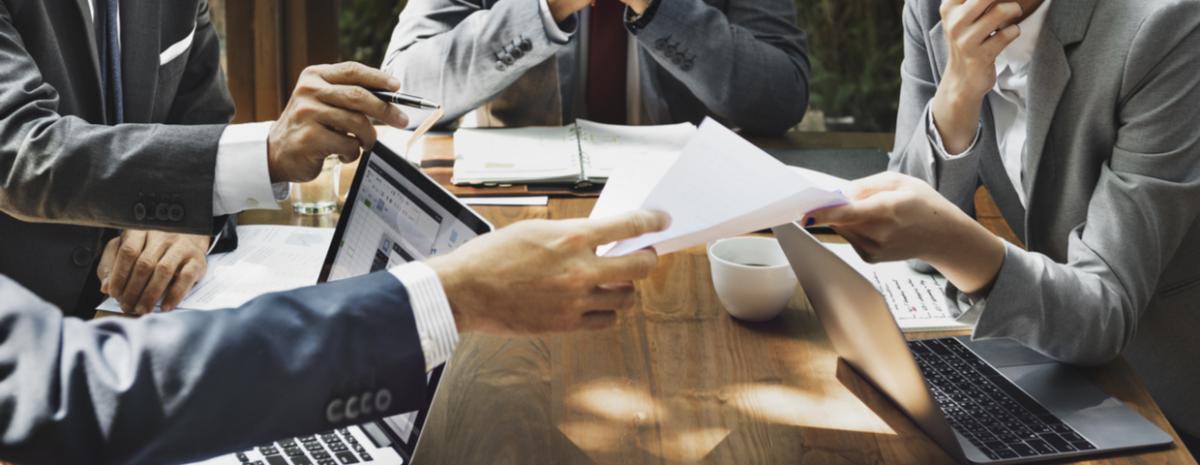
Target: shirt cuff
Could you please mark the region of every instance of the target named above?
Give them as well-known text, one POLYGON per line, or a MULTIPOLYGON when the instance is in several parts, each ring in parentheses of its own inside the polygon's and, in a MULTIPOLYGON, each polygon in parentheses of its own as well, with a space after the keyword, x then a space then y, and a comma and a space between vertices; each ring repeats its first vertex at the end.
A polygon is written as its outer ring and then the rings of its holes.
POLYGON ((932 111, 927 111, 927 125, 929 142, 935 151, 940 155, 942 159, 949 159, 961 156, 974 150, 981 137, 982 125, 978 125, 976 134, 974 139, 968 148, 964 151, 958 154, 949 154, 946 149, 935 122, 932 111))
POLYGON ((539 10, 546 33, 551 41, 559 43, 567 43, 578 29, 578 24, 577 15, 573 14, 561 23, 557 22, 554 18, 548 4, 548 0, 538 0, 539 10))
POLYGON ((459 335, 450 305, 435 271, 423 262, 411 262, 389 270, 407 290, 416 323, 418 335, 425 360, 427 372, 448 361, 459 341, 459 335))
POLYGON ((267 159, 267 139, 272 121, 259 123, 237 124, 227 126, 220 139, 216 159, 213 195, 213 215, 218 216, 235 214, 245 210, 258 209, 278 209, 277 194, 281 189, 286 189, 287 183, 281 183, 283 188, 270 183, 267 159))

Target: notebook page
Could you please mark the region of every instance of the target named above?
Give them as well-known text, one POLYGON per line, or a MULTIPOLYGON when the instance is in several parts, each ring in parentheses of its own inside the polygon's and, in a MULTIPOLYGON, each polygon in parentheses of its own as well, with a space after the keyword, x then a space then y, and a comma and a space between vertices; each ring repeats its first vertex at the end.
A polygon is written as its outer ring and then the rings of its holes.
POLYGON ((580 173, 578 146, 572 127, 533 127, 508 129, 461 129, 455 132, 454 139, 455 162, 452 182, 456 184, 498 183, 515 183, 563 180, 575 180, 580 173))
POLYGON ((607 179, 615 168, 627 161, 638 161, 650 156, 661 157, 670 154, 678 154, 696 130, 696 126, 689 123, 670 125, 644 126, 632 126, 603 124, 580 119, 577 123, 580 129, 580 145, 586 162, 585 175, 588 179, 597 180, 607 179))

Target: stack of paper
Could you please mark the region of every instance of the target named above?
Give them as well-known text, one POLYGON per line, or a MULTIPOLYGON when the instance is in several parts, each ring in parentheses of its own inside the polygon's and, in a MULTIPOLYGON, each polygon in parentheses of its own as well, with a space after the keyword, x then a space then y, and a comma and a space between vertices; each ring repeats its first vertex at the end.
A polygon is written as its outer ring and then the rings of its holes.
POLYGON ((610 256, 621 256, 651 246, 661 255, 714 240, 768 228, 800 219, 806 212, 847 203, 840 189, 845 181, 818 173, 788 167, 715 121, 706 120, 679 155, 625 163, 613 173, 592 213, 594 219, 639 209, 662 211, 671 215, 672 222, 667 230, 603 247, 600 252, 610 256))
MULTIPOLYGON (((231 252, 209 256, 207 272, 179 305, 178 309, 207 310, 236 307, 262 294, 292 289, 316 284, 333 235, 334 228, 314 228, 290 226, 238 226, 238 248, 231 252)), ((122 312, 119 304, 110 297, 100 305, 99 310, 122 312)))

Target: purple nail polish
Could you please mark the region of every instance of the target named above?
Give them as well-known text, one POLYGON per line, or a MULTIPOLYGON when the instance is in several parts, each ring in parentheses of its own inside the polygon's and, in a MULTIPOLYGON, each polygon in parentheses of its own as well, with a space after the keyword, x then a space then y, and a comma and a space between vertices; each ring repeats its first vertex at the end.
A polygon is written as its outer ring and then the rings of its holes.
POLYGON ((808 218, 805 224, 806 227, 810 227, 814 225, 815 225, 815 219, 810 217, 811 218, 808 218))

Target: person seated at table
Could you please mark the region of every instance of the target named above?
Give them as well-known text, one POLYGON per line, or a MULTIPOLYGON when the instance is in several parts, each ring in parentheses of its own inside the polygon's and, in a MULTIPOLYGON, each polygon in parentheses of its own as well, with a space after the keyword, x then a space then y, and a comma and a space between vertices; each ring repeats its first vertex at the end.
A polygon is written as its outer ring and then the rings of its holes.
POLYGON ((406 91, 441 103, 446 112, 441 122, 448 125, 468 114, 462 125, 482 127, 560 125, 582 118, 605 123, 634 124, 698 123, 707 115, 751 133, 782 134, 801 120, 807 107, 809 66, 804 33, 796 26, 795 4, 788 0, 507 0, 409 0, 394 30, 382 68, 400 79, 406 91))
POLYGON ((1012 338, 1058 360, 1085 365, 1102 364, 1122 355, 1136 368, 1171 422, 1194 448, 1200 432, 1200 404, 1193 395, 1200 386, 1200 366, 1193 359, 1200 347, 1200 132, 1200 2, 1161 0, 918 0, 904 5, 905 52, 895 148, 890 173, 855 181, 851 204, 810 214, 812 223, 832 225, 870 261, 921 259, 946 276, 978 319, 974 338, 1012 338), (970 218, 973 195, 982 183, 1026 248, 1003 241, 970 218))
MULTIPOLYGON (((3 249, 0 281, 0 460, 22 463, 182 463, 284 437, 317 432, 411 410, 424 401, 426 371, 448 359, 462 331, 521 334, 608 327, 637 298, 632 282, 648 275, 657 261, 651 250, 616 259, 596 257, 597 245, 662 229, 665 215, 640 212, 604 220, 526 221, 467 242, 451 254, 352 279, 264 297, 232 310, 169 313, 136 319, 110 318, 85 323, 5 276, 9 270, 50 258, 32 253, 17 261, 3 249)), ((270 183, 312 180, 330 153, 351 162, 374 144, 375 133, 366 115, 402 127, 408 119, 399 109, 374 97, 361 87, 399 89, 393 78, 376 69, 350 63, 306 68, 283 114, 277 122, 242 127, 219 124, 160 124, 163 114, 192 114, 183 123, 225 118, 229 98, 216 61, 217 45, 204 1, 98 0, 92 3, 0 0, 0 212, 22 221, 206 235, 219 223, 213 216, 275 205, 270 183), (101 112, 121 99, 103 98, 92 65, 79 66, 77 80, 62 60, 91 60, 89 49, 74 43, 91 43, 92 18, 106 18, 111 31, 118 16, 128 25, 124 45, 125 69, 146 71, 124 77, 159 90, 153 94, 126 92, 126 124, 110 125, 101 112), (176 35, 193 41, 178 57, 162 59, 157 38, 176 35), (119 4, 127 8, 119 15, 103 14, 119 4), (66 111, 83 108, 91 120, 66 111)), ((18 247, 28 244, 5 222, 0 237, 18 247)))

